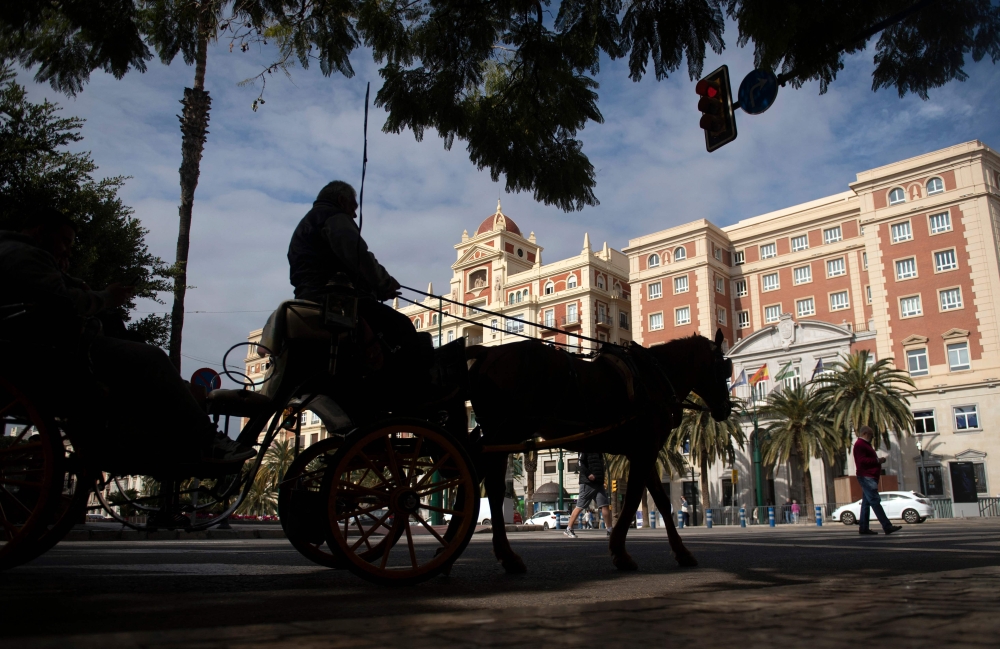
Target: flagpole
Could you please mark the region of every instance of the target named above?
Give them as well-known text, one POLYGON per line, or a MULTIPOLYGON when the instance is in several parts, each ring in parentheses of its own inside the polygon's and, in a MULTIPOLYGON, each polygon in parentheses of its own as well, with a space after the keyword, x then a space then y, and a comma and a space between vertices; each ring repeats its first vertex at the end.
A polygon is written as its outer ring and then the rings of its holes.
POLYGON ((764 505, 763 493, 762 470, 761 464, 762 460, 760 446, 758 420, 756 404, 755 386, 751 386, 751 397, 753 409, 753 435, 754 441, 752 454, 754 467, 755 481, 756 500, 758 516, 758 523, 763 523, 761 515, 761 509, 764 505))

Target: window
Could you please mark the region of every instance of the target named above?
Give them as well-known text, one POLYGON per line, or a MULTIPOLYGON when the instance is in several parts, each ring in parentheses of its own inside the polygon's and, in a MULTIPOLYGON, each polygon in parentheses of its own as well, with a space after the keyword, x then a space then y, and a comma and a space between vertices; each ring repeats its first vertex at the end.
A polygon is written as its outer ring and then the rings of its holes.
POLYGON ((937 234, 949 231, 951 230, 951 221, 949 212, 939 213, 929 217, 931 234, 937 234))
POLYGON ((686 248, 682 246, 675 249, 674 253, 674 257, 675 261, 680 261, 686 259, 686 248))
POLYGON ((623 329, 628 329, 629 324, 628 321, 628 314, 623 311, 619 311, 619 327, 623 329))
POLYGON ((908 373, 912 376, 920 376, 929 374, 929 368, 928 357, 926 347, 920 349, 908 350, 906 353, 908 373))
POLYGON ((793 281, 795 285, 812 282, 811 271, 811 265, 795 268, 793 271, 793 281))
POLYGON ((935 268, 937 272, 942 272, 957 269, 957 258, 955 250, 951 249, 934 253, 935 268))
POLYGON ((660 258, 658 254, 653 254, 648 257, 647 266, 648 268, 652 268, 660 266, 660 258))
POLYGON ((897 243, 910 240, 913 238, 910 222, 908 221, 891 225, 891 237, 892 243, 897 243))
POLYGON ((862 252, 863 270, 868 270, 868 261, 867 252, 862 252))
POLYGON ((655 282, 648 285, 648 299, 652 300, 660 298, 662 295, 662 286, 661 282, 655 282))
POLYGON ((524 329, 524 322, 520 321, 526 316, 523 312, 512 316, 511 318, 506 319, 506 331, 509 333, 523 333, 524 329), (512 318, 516 318, 518 320, 510 319, 512 318))
POLYGON ((554 293, 554 283, 550 281, 545 284, 544 289, 544 294, 549 295, 554 293))
POLYGON ((689 324, 691 321, 691 312, 690 307, 683 307, 675 309, 675 324, 679 326, 689 324))
POLYGON ((432 347, 437 348, 441 346, 441 336, 437 334, 433 334, 435 335, 432 335, 432 347))
POLYGON ((738 314, 738 328, 742 329, 749 328, 750 324, 749 311, 739 311, 738 314))
POLYGON ((804 250, 808 248, 808 235, 800 235, 791 239, 791 247, 793 252, 804 250))
POLYGON ((930 195, 941 193, 944 191, 944 184, 940 178, 933 178, 928 181, 926 186, 927 190, 927 194, 930 195))
POLYGON ((573 473, 579 473, 579 459, 569 459, 567 462, 567 471, 573 473))
POLYGON ((896 276, 897 280, 902 280, 917 277, 917 270, 915 258, 909 258, 907 259, 899 260, 895 262, 896 276))
POLYGON ((734 265, 741 265, 745 263, 745 256, 744 251, 735 251, 734 254, 734 265))
POLYGON ((979 428, 978 413, 978 406, 972 405, 970 406, 962 406, 954 407, 954 413, 955 417, 956 429, 960 431, 977 429, 979 428))
POLYGON ((779 287, 779 278, 778 273, 773 273, 766 275, 762 276, 762 283, 764 291, 768 291, 777 290, 779 287))
POLYGON ((567 304, 566 324, 573 324, 578 322, 578 307, 577 303, 567 304))
POLYGON ((760 246, 760 255, 761 259, 766 259, 776 257, 776 244, 773 243, 769 244, 765 244, 760 246))
POLYGON ((557 470, 556 461, 552 460, 553 461, 544 461, 543 468, 543 474, 555 474, 557 470))
POLYGON ((870 284, 865 286, 867 304, 872 304, 872 293, 870 284))
POLYGON ((548 327, 555 327, 555 322, 554 309, 549 309, 544 311, 544 320, 543 324, 548 327))
POLYGON ((311 415, 311 419, 310 423, 313 425, 319 424, 320 422, 320 418, 318 414, 312 411, 311 415))
POLYGON ((725 280, 721 277, 717 277, 715 281, 716 292, 721 294, 725 294, 725 280))
POLYGON ((673 289, 675 294, 688 292, 689 288, 688 275, 683 275, 685 276, 675 277, 673 281, 674 289, 673 289))
POLYGON ((498 324, 498 319, 494 318, 495 319, 491 319, 491 328, 494 332, 499 329, 498 324))
POLYGON ((714 244, 713 243, 714 249, 714 256, 716 259, 721 261, 722 257, 722 252, 721 248, 720 248, 714 244))
POLYGON ((835 277, 847 274, 846 273, 846 266, 844 258, 840 258, 836 259, 828 260, 826 264, 828 277, 835 277))
POLYGON ((889 205, 894 205, 902 203, 905 201, 905 193, 902 188, 894 188, 889 194, 889 205))
POLYGON ((508 304, 513 304, 521 302, 521 292, 515 292, 509 294, 508 304))
POLYGON ((767 398, 767 380, 763 380, 756 384, 758 385, 752 387, 752 393, 755 402, 766 402, 767 398))
POLYGON ((726 309, 722 307, 717 307, 717 323, 724 326, 727 324, 727 316, 726 309))
POLYGON ((921 303, 919 294, 914 296, 905 297, 900 299, 900 307, 901 317, 910 317, 922 315, 921 303))
POLYGON ((447 334, 446 341, 449 343, 454 341, 454 331, 449 331, 447 334))
POLYGON ((847 309, 849 306, 848 291, 841 291, 830 295, 830 307, 831 311, 847 309))
POLYGON ((782 380, 783 386, 787 389, 794 389, 800 385, 800 377, 798 368, 789 368, 783 376, 782 380))
POLYGON ((744 297, 748 295, 747 283, 746 280, 739 280, 734 283, 734 293, 736 297, 744 297))
POLYGON ((933 410, 913 411, 913 414, 915 434, 921 434, 932 433, 936 432, 936 424, 933 410))
POLYGON ((596 281, 598 289, 605 289, 605 283, 604 279, 602 275, 597 275, 596 281))
POLYGON ((947 344, 947 351, 950 371, 958 371, 970 369, 969 348, 967 342, 947 344))
POLYGON ((577 288, 577 278, 575 274, 571 274, 567 279, 567 289, 577 288))
POLYGON ((414 321, 414 326, 416 329, 420 329, 422 325, 421 318, 417 317, 414 321))
POLYGON ((796 301, 796 310, 798 317, 806 317, 815 315, 815 306, 813 298, 807 298, 796 301))
POLYGON ((663 329, 663 313, 656 313, 649 316, 649 325, 650 331, 660 330, 663 329))
POLYGON ((781 312, 780 305, 774 305, 765 307, 764 312, 764 317, 765 323, 773 323, 779 321, 781 312))
POLYGON ((824 241, 825 244, 829 244, 837 242, 842 240, 842 233, 841 229, 838 225, 837 227, 826 229, 823 231, 824 241))
POLYGON ((920 472, 921 482, 921 493, 930 496, 940 496, 944 495, 944 489, 940 466, 928 466, 921 468, 920 472))
POLYGON ((940 305, 941 311, 959 309, 963 307, 961 292, 960 288, 952 288, 939 291, 940 305))

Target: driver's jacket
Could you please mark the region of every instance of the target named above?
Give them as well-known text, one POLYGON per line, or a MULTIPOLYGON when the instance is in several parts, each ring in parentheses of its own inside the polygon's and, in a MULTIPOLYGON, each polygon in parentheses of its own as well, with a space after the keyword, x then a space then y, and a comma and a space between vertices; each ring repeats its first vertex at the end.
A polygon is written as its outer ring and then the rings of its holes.
POLYGON ((60 312, 82 316, 90 316, 104 309, 108 301, 108 294, 104 291, 93 291, 83 287, 82 283, 64 274, 51 254, 39 247, 29 236, 9 231, 0 231, 0 305, 23 304, 38 305, 56 313, 60 312))

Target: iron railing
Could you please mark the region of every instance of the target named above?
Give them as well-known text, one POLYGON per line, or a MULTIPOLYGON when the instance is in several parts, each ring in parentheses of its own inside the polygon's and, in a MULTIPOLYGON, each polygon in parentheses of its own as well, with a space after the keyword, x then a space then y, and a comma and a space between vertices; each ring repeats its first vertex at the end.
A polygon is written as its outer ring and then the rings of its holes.
POLYGON ((561 322, 562 326, 579 324, 580 322, 579 315, 567 315, 561 317, 561 322))
POLYGON ((981 497, 979 500, 979 506, 980 516, 989 517, 1000 516, 1000 497, 981 497))
POLYGON ((932 505, 934 512, 934 518, 943 519, 954 518, 951 498, 947 497, 928 497, 927 500, 932 505))

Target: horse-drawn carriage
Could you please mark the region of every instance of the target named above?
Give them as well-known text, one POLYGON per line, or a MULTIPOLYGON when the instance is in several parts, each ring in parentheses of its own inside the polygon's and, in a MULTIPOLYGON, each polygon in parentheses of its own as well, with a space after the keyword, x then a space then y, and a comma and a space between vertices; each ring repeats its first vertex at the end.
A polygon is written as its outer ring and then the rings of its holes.
MULTIPOLYGON (((113 416, 114 407, 94 384, 49 382, 50 373, 32 370, 65 350, 42 349, 3 339, 3 324, 31 315, 29 310, 16 308, 0 315, 0 342, 17 351, 0 372, 0 410, 5 428, 0 444, 0 570, 29 561, 58 543, 81 518, 94 487, 102 506, 125 526, 141 530, 183 527, 194 532, 226 521, 248 495, 268 449, 283 429, 297 426, 302 412, 309 409, 321 417, 331 435, 301 451, 279 482, 279 520, 291 544, 310 560, 329 567, 343 567, 375 583, 416 583, 448 570, 470 541, 478 516, 481 478, 493 509, 502 509, 507 454, 544 446, 625 454, 631 463, 626 497, 609 546, 619 569, 636 567, 624 548, 629 518, 634 515, 643 488, 648 488, 661 511, 670 508, 653 464, 692 391, 700 395, 716 420, 728 417, 731 364, 723 355, 721 330, 714 341, 697 335, 654 348, 608 346, 610 351, 588 363, 538 342, 466 350, 462 339, 434 350, 426 339, 436 391, 417 401, 386 392, 385 371, 374 371, 383 344, 357 319, 357 299, 348 285, 333 286, 323 303, 288 300, 273 313, 258 346, 271 360, 264 380, 256 384, 243 374, 225 369, 244 389, 211 391, 206 400, 206 410, 225 431, 234 417, 244 422, 237 441, 259 447, 255 457, 238 467, 164 462, 153 449, 140 449, 113 416), (145 525, 121 516, 105 496, 105 486, 127 475, 147 475, 153 488, 123 504, 147 515, 145 525), (464 404, 471 399, 481 425, 469 435, 464 404), (442 515, 450 515, 446 525, 431 524, 442 515)), ((509 572, 525 570, 500 525, 493 528, 493 551, 509 572)), ((666 528, 672 549, 681 565, 695 565, 669 520, 666 528)))

